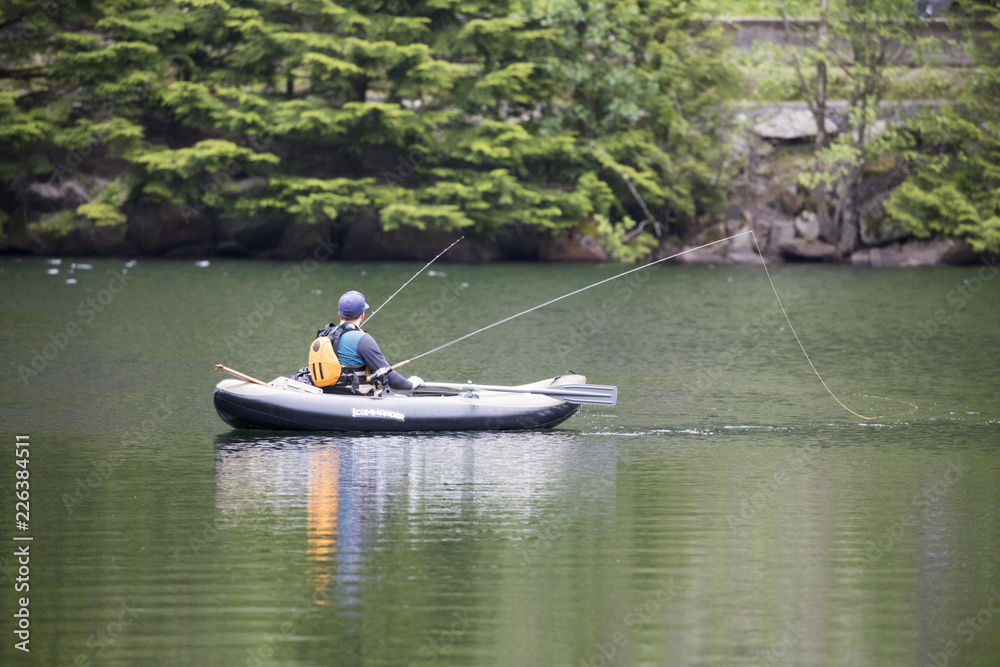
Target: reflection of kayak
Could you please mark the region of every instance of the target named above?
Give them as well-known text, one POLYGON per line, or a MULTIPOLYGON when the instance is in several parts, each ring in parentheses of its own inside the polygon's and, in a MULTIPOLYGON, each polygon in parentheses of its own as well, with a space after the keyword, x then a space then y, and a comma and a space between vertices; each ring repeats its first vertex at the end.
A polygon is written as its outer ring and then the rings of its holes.
POLYGON ((279 378, 267 386, 238 379, 223 379, 215 388, 214 403, 219 416, 234 428, 258 428, 274 430, 313 431, 448 431, 541 429, 554 426, 568 419, 578 408, 578 404, 547 395, 528 393, 534 390, 553 391, 560 386, 586 382, 582 375, 569 374, 499 391, 481 390, 429 394, 392 393, 382 396, 313 393, 297 389, 284 378, 279 378))

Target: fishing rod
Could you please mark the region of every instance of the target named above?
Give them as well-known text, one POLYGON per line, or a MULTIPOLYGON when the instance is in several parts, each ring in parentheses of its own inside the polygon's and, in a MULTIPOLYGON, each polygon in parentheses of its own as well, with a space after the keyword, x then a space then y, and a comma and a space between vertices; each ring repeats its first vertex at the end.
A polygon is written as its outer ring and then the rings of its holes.
POLYGON ((397 364, 392 367, 393 369, 416 360, 433 353, 439 351, 482 332, 510 321, 516 318, 547 306, 590 289, 630 274, 690 252, 701 249, 748 234, 752 234, 752 229, 728 237, 693 248, 688 249, 667 257, 650 262, 642 266, 615 275, 533 307, 484 327, 397 364))
MULTIPOLYGON (((368 317, 368 321, 404 288, 425 270, 435 261, 459 242, 464 239, 464 235, 451 244, 432 259, 406 282, 368 317)), ((246 381, 264 386, 271 386, 266 383, 244 374, 229 368, 221 364, 216 364, 215 368, 229 373, 246 381)), ((380 370, 372 377, 377 377, 392 369, 385 368, 380 370)), ((403 365, 409 361, 396 364, 397 367, 403 365)))
POLYGON ((369 316, 366 319, 366 325, 370 322, 373 317, 390 301, 410 283, 439 258, 459 242, 464 239, 464 235, 451 244, 437 255, 408 280, 392 295, 369 316))
POLYGON ((391 366, 379 370, 373 378, 469 338, 477 334, 519 317, 590 289, 682 255, 749 234, 751 235, 768 279, 786 321, 809 365, 825 389, 840 406, 852 414, 867 421, 875 418, 862 415, 847 407, 834 393, 825 382, 813 363, 800 340, 782 303, 772 280, 755 234, 751 229, 721 239, 691 248, 602 280, 543 303, 479 329, 421 354, 391 366))
POLYGON ((840 406, 852 414, 867 421, 875 418, 862 415, 847 407, 834 393, 825 382, 813 363, 793 327, 772 280, 755 234, 752 229, 722 239, 691 248, 602 280, 543 303, 479 329, 414 357, 400 362, 390 367, 379 369, 372 377, 378 377, 392 370, 396 369, 423 357, 446 348, 482 332, 569 297, 614 280, 657 264, 691 252, 749 234, 751 235, 768 279, 785 319, 809 365, 825 389, 840 406))

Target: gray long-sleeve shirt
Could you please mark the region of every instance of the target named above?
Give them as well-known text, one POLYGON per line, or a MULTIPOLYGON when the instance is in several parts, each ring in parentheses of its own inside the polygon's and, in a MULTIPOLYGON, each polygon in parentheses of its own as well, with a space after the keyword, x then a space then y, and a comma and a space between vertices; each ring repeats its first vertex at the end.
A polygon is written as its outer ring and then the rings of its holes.
MULTIPOLYGON (((357 353, 363 360, 371 373, 390 365, 385 358, 378 345, 371 335, 366 333, 357 343, 357 353)), ((396 371, 389 371, 386 378, 391 389, 408 390, 413 388, 410 381, 396 371)))

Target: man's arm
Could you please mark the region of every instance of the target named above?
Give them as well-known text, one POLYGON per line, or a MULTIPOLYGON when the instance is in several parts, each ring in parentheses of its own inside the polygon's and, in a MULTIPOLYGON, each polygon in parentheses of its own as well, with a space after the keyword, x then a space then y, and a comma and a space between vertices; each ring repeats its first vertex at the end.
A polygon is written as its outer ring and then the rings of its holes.
MULTIPOLYGON (((365 335, 359 341, 357 347, 357 352, 365 362, 371 373, 390 365, 385 358, 378 345, 371 335, 365 335)), ((391 389, 408 390, 413 388, 411 382, 396 371, 389 371, 387 375, 388 383, 391 389)))

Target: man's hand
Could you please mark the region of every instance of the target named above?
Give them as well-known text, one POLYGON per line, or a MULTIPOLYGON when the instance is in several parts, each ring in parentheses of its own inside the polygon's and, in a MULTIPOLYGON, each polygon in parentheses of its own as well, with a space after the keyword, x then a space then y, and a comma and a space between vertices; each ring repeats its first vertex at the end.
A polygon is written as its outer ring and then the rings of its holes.
POLYGON ((415 375, 408 378, 411 384, 411 389, 415 389, 422 385, 424 381, 418 376, 415 375))

